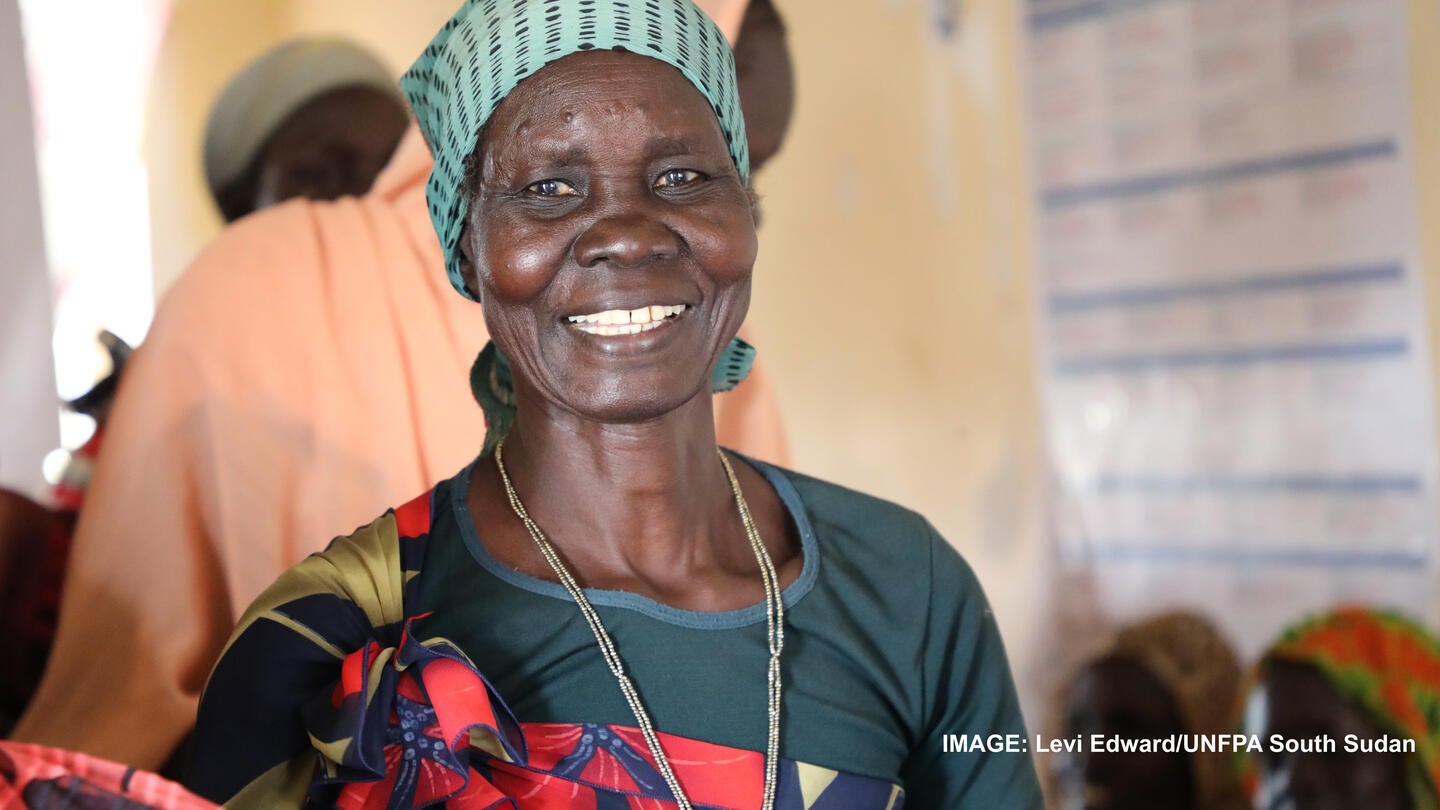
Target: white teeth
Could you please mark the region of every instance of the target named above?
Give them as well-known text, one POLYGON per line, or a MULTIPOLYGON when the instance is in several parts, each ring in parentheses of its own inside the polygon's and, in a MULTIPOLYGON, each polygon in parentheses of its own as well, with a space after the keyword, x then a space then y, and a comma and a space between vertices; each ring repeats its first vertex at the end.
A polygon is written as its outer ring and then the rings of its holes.
POLYGON ((592 334, 608 336, 637 334, 657 328, 668 319, 684 312, 689 306, 682 305, 655 305, 629 310, 609 310, 597 313, 568 317, 567 321, 582 331, 592 334))
POLYGON ((576 324, 577 328, 587 333, 604 336, 631 335, 653 330, 663 325, 664 321, 653 321, 645 324, 608 325, 592 324, 576 324))

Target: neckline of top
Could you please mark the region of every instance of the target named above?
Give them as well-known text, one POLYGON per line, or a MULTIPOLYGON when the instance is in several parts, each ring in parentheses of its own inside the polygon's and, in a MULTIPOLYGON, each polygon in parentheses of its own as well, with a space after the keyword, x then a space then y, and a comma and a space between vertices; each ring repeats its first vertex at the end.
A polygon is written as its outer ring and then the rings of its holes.
MULTIPOLYGON (((681 609, 629 591, 586 588, 584 594, 593 605, 628 609, 665 623, 692 629, 727 630, 763 622, 766 618, 766 607, 763 601, 738 609, 710 612, 681 609)), ((474 560, 488 572, 510 585, 544 596, 573 603, 573 599, 562 585, 534 577, 516 570, 494 558, 481 540, 466 498, 477 458, 449 482, 445 493, 467 549, 474 560)), ((797 527, 801 541, 802 569, 797 579, 782 591, 782 601, 788 610, 811 590, 818 575, 819 562, 818 547, 813 528, 798 491, 780 468, 727 449, 730 455, 749 465, 763 476, 777 492, 786 511, 797 527)))

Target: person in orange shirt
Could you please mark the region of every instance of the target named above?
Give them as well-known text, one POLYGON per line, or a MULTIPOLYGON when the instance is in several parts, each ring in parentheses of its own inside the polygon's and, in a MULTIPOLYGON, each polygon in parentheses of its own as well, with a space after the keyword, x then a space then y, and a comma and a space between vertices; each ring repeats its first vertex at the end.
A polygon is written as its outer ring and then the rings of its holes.
MULTIPOLYGON (((467 382, 475 350, 487 337, 480 307, 455 295, 444 274, 434 271, 444 260, 428 215, 424 192, 431 161, 418 129, 411 127, 369 194, 325 203, 296 199, 246 217, 221 234, 165 296, 146 342, 128 364, 75 540, 54 652, 40 689, 14 732, 15 739, 80 751, 153 771, 168 762, 193 725, 200 690, 240 613, 279 573, 402 498, 426 489, 469 463, 485 432, 484 421, 467 382)), ((715 419, 721 443, 767 461, 785 463, 787 454, 774 394, 762 362, 741 386, 717 399, 715 419)), ((733 39, 744 16, 745 0, 715 0, 702 4, 733 39)), ((789 102, 789 72, 772 72, 786 82, 782 89, 742 94, 742 104, 789 102)), ((788 122, 788 113, 756 119, 788 122)))

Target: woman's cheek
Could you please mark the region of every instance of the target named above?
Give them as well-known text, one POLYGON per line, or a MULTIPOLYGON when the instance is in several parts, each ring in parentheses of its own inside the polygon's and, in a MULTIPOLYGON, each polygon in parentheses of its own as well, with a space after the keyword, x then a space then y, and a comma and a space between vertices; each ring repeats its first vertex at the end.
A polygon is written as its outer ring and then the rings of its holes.
POLYGON ((538 295, 548 286, 563 258, 564 244, 552 243, 553 232, 547 234, 546 230, 537 228, 505 229, 492 229, 491 239, 487 241, 486 264, 490 285, 498 296, 511 301, 526 301, 538 295))
POLYGON ((707 220, 703 227, 703 238, 692 240, 692 244, 702 248, 704 255, 702 262, 722 280, 734 282, 749 276, 758 256, 758 240, 753 221, 747 207, 738 210, 728 211, 723 215, 707 220))

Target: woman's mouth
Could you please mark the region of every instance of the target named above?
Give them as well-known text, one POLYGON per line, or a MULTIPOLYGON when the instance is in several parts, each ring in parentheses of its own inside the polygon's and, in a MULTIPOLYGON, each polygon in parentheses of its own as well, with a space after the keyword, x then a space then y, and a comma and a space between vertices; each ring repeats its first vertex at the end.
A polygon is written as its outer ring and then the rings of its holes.
POLYGON ((603 336, 633 335, 653 330, 677 318, 690 308, 687 304, 661 305, 656 304, 631 310, 617 309, 582 315, 567 316, 566 321, 570 326, 586 333, 603 336))

